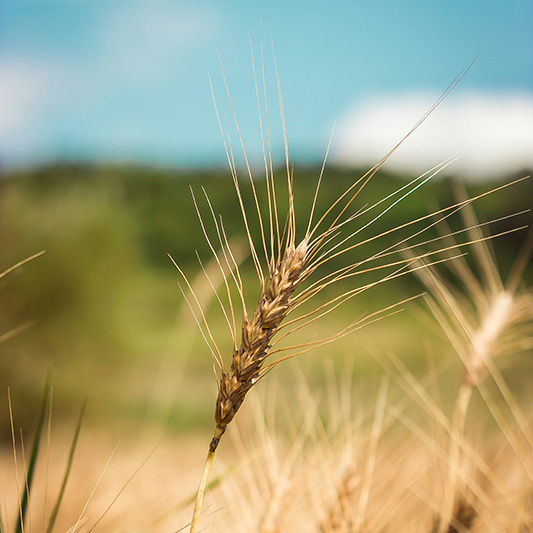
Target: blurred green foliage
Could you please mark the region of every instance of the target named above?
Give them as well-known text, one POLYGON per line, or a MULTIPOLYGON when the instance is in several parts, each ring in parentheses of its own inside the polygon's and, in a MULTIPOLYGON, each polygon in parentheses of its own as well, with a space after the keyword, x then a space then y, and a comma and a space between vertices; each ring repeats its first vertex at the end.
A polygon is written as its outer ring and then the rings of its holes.
MULTIPOLYGON (((98 167, 65 164, 3 176, 0 181, 0 272, 42 248, 47 253, 0 280, 0 335, 31 321, 33 327, 0 344, 0 391, 11 387, 19 422, 30 417, 38 404, 42 380, 51 361, 54 368, 56 386, 54 409, 60 413, 77 413, 80 397, 90 392, 98 416, 144 416, 157 387, 169 390, 162 419, 175 418, 182 424, 202 423, 207 415, 195 404, 206 395, 171 373, 183 371, 181 365, 163 367, 162 360, 178 361, 193 353, 189 365, 212 386, 211 361, 193 321, 176 325, 184 301, 176 282, 180 277, 166 254, 170 253, 192 278, 201 271, 195 252, 207 263, 211 255, 191 195, 191 186, 209 234, 217 240, 204 188, 217 215, 221 215, 228 238, 244 234, 243 223, 229 172, 218 170, 195 172, 121 166, 98 167), (172 391, 174 378, 191 403, 181 405, 172 391)), ((387 213, 357 238, 365 238, 426 214, 430 210, 455 202, 450 180, 440 178, 428 184, 387 213)), ((481 220, 496 219, 531 207, 532 181, 528 180, 482 199, 475 207, 481 220)), ((297 219, 305 231, 320 168, 294 168, 297 219)), ((323 213, 362 172, 328 168, 324 177, 315 214, 323 213)), ((378 287, 350 308, 355 314, 370 302, 379 308, 417 291, 416 280, 406 276, 391 286, 378 287)), ((363 191, 351 213, 384 197, 405 184, 406 177, 379 173, 363 191)), ((504 276, 525 239, 525 231, 512 233, 494 242, 504 276)), ((243 179, 242 190, 255 242, 259 242, 260 233, 250 188, 243 179)), ((352 262, 390 246, 399 237, 392 235, 353 252, 352 262)), ((493 234, 531 223, 530 213, 491 224, 493 234)), ((1 401, 0 428, 8 428, 7 401, 1 401)), ((497 182, 469 187, 469 195, 494 188, 497 182)), ((260 204, 266 205, 264 179, 257 182, 260 204)), ((284 171, 280 170, 279 198, 286 198, 284 171)), ((251 304, 255 303, 256 285, 252 276, 251 304)), ((341 257, 328 268, 345 265, 347 260, 341 257)), ((213 326, 226 336, 222 324, 213 326)), ((354 229, 368 220, 354 221, 354 229)), ((280 212, 286 210, 285 201, 280 201, 280 212)), ((531 281, 531 268, 526 274, 531 281)))

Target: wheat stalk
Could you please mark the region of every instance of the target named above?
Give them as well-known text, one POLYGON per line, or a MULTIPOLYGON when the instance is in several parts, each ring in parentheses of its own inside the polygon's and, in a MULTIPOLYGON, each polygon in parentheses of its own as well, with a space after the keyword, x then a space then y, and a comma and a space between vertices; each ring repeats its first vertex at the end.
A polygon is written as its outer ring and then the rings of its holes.
MULTIPOLYGON (((471 206, 461 213, 473 244, 474 259, 478 269, 477 275, 463 257, 447 263, 456 278, 456 284, 464 286, 464 293, 454 288, 432 269, 418 269, 416 274, 428 288, 431 296, 427 297, 430 308, 448 336, 464 365, 463 377, 459 388, 450 429, 450 440, 448 454, 448 473, 444 488, 444 498, 434 530, 438 533, 455 530, 454 522, 465 523, 460 517, 467 511, 469 522, 474 522, 475 515, 463 498, 465 492, 468 467, 464 450, 466 417, 474 389, 479 387, 488 374, 493 376, 517 420, 527 443, 533 441, 528 426, 493 363, 496 358, 507 354, 519 352, 532 346, 531 324, 533 317, 530 292, 520 287, 520 281, 533 247, 532 233, 505 284, 501 279, 497 265, 481 227, 471 206)), ((527 457, 527 452, 523 444, 516 442, 502 417, 496 416, 518 454, 527 457)), ((446 240, 451 240, 449 228, 445 226, 446 240)), ((522 462, 529 469, 526 458, 522 462)))
MULTIPOLYGON (((175 264, 192 296, 188 299, 185 288, 181 290, 193 312, 218 369, 218 392, 215 410, 215 427, 198 490, 190 530, 196 532, 210 468, 220 440, 252 387, 280 362, 329 343, 395 311, 397 304, 353 322, 330 337, 288 347, 278 347, 281 340, 326 315, 348 300, 377 284, 407 274, 415 261, 424 260, 429 263, 436 252, 422 253, 413 258, 394 260, 389 259, 398 246, 408 250, 413 248, 412 240, 437 223, 425 223, 435 215, 439 221, 445 219, 477 198, 469 199, 393 228, 383 233, 356 240, 360 233, 448 166, 455 158, 448 160, 415 179, 375 204, 350 214, 350 207, 366 185, 406 138, 420 125, 455 86, 465 73, 459 75, 435 103, 395 147, 365 174, 357 180, 314 222, 316 202, 329 150, 328 146, 304 234, 298 240, 292 177, 289 161, 287 139, 279 78, 273 52, 285 154, 287 201, 287 215, 283 223, 272 162, 262 40, 261 54, 266 132, 266 143, 251 39, 250 45, 262 142, 266 190, 268 199, 266 216, 262 210, 222 64, 221 70, 245 163, 261 236, 260 247, 256 246, 252 237, 249 214, 242 195, 230 136, 224 133, 212 87, 214 105, 252 257, 260 285, 259 301, 252 312, 248 313, 244 295, 243 282, 230 249, 222 220, 217 219, 206 195, 219 246, 223 251, 226 267, 220 265, 229 306, 226 310, 219 299, 233 340, 232 364, 227 370, 204 313, 183 271, 175 264), (332 260, 375 240, 407 228, 415 228, 422 223, 422 229, 414 230, 406 237, 377 253, 323 275, 316 281, 308 283, 310 276, 332 260), (292 319, 288 319, 289 315, 327 288, 344 280, 370 272, 385 272, 377 280, 358 286, 292 319), (242 316, 241 327, 237 328, 236 310, 232 300, 231 279, 237 289, 242 316), (364 216, 371 219, 350 230, 350 224, 364 216), (272 355, 289 352, 267 362, 272 355), (225 271, 232 273, 229 280, 225 271)), ((194 194, 192 194, 203 231, 211 250, 216 257, 215 245, 209 235, 194 194)), ((460 246, 455 243, 445 248, 449 253, 460 246)))

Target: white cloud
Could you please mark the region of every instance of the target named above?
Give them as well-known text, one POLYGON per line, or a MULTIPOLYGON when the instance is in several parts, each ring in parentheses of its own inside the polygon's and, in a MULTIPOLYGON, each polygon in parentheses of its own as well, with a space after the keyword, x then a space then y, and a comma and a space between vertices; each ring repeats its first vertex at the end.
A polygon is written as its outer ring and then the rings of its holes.
POLYGON ((7 135, 14 132, 25 123, 27 123, 36 110, 39 98, 39 86, 42 83, 36 83, 35 77, 39 77, 32 69, 28 69, 16 62, 7 63, 3 61, 0 65, 0 96, 2 103, 0 118, 0 139, 4 140, 7 135))
MULTIPOLYGON (((462 151, 460 159, 451 166, 451 171, 474 177, 493 177, 528 167, 533 168, 533 93, 505 92, 497 93, 473 92, 449 96, 405 142, 391 158, 389 165, 397 169, 416 172, 426 170, 462 151)), ((398 96, 377 98, 358 104, 348 111, 341 123, 333 156, 337 163, 352 165, 368 165, 376 162, 405 135, 433 104, 435 98, 423 93, 412 93, 398 96)))
POLYGON ((53 106, 59 105, 63 96, 61 89, 66 73, 57 63, 50 63, 36 58, 20 57, 2 58, 0 65, 0 148, 4 154, 8 152, 29 152, 33 144, 39 137, 39 128, 42 121, 53 106))

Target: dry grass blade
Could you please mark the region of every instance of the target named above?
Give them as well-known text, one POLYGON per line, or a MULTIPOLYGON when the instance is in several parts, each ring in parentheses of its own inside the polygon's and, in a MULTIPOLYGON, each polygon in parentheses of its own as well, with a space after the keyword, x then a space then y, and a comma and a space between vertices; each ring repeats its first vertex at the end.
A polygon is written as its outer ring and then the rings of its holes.
POLYGON ((157 448, 157 446, 153 448, 153 449, 143 461, 130 476, 116 495, 112 500, 104 511, 90 528, 87 533, 91 533, 104 518, 134 478, 155 452, 157 448))
POLYGON ((370 436, 369 456, 367 460, 359 499, 357 515, 357 520, 354 531, 360 531, 364 530, 365 517, 368 504, 371 483, 374 472, 376 460, 378 442, 383 428, 383 420, 385 412, 388 387, 388 381, 384 381, 379 392, 375 415, 370 436))
POLYGON ((117 443, 107 461, 92 491, 83 507, 73 528, 71 533, 75 533, 81 523, 85 513, 95 493, 113 458, 118 448, 120 443, 117 443))
MULTIPOLYGON (((4 342, 8 340, 22 332, 28 329, 34 325, 34 322, 29 321, 22 324, 0 335, 0 343, 4 342)), ((18 262, 0 273, 0 279, 12 272, 13 272, 25 264, 38 257, 39 257, 46 252, 43 250, 18 262)))
POLYGON ((0 273, 0 278, 1 278, 14 271, 28 262, 44 254, 46 252, 43 250, 39 252, 22 260, 0 273))

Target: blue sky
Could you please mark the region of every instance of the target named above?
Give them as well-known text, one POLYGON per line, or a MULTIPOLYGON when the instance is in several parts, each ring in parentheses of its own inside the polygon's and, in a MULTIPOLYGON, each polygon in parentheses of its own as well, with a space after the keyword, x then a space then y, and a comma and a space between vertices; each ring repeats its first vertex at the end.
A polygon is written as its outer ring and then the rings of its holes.
MULTIPOLYGON (((533 47, 533 1, 378 1, 286 2, 143 0, 3 0, 0 10, 0 164, 5 167, 21 167, 62 159, 97 161, 129 161, 160 165, 199 166, 224 163, 225 157, 208 79, 210 73, 223 123, 232 119, 216 52, 218 48, 246 147, 254 160, 260 153, 260 140, 248 35, 250 31, 257 67, 260 74, 260 29, 262 23, 268 96, 274 156, 282 157, 282 139, 271 45, 273 40, 282 93, 290 152, 294 160, 314 163, 323 157, 333 125, 337 124, 332 147, 332 159, 346 164, 369 163, 383 155, 424 112, 456 76, 477 56, 474 65, 449 97, 395 157, 397 167, 433 166, 461 149, 465 151, 457 168, 466 172, 485 173, 509 166, 533 166, 533 47)), ((230 128, 234 146, 238 142, 230 128)))

